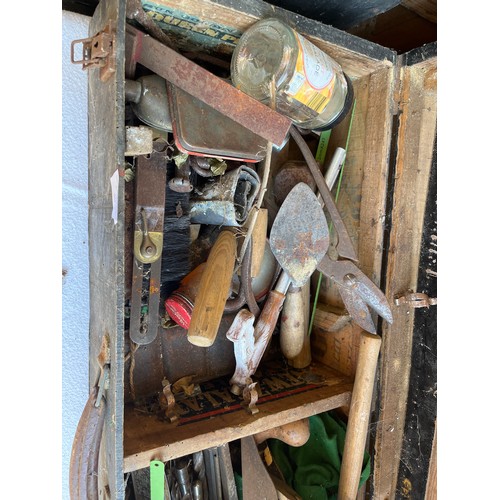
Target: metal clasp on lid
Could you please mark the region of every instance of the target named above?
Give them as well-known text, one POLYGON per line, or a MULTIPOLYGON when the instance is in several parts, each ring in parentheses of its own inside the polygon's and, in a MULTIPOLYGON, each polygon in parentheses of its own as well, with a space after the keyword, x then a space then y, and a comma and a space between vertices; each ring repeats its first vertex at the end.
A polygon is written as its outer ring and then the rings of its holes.
POLYGON ((82 64, 82 69, 85 70, 94 67, 100 68, 100 78, 102 82, 107 81, 116 70, 116 60, 114 47, 115 43, 115 31, 114 22, 110 21, 102 31, 90 38, 80 39, 72 41, 71 46, 71 62, 74 64, 82 64), (82 45, 82 55, 79 60, 75 54, 75 47, 80 44, 82 45))
POLYGON ((417 293, 410 291, 405 294, 405 295, 395 298, 394 302, 397 307, 403 304, 406 304, 414 308, 428 307, 432 305, 437 305, 437 298, 431 298, 427 295, 423 293, 417 293))

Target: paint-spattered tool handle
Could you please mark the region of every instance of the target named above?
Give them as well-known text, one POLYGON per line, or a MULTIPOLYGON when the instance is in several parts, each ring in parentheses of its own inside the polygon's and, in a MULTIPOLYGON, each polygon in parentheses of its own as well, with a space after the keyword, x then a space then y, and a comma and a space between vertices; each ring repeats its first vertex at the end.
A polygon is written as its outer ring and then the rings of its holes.
POLYGON ((279 277, 274 290, 270 291, 267 297, 266 302, 260 314, 254 330, 255 350, 251 357, 253 370, 250 375, 254 373, 258 366, 270 341, 273 332, 275 328, 289 287, 291 282, 291 279, 286 272, 282 271, 279 277))
POLYGON ((202 275, 197 295, 194 304, 193 311, 187 336, 190 343, 203 347, 210 347, 215 340, 229 292, 236 258, 236 237, 234 233, 223 229, 212 248, 202 275))
POLYGON ((254 330, 255 346, 255 351, 252 357, 252 364, 256 369, 270 341, 273 332, 276 326, 281 309, 286 296, 285 293, 276 290, 269 291, 269 293, 254 330))
POLYGON ((381 345, 381 337, 363 331, 361 335, 357 366, 351 400, 339 481, 338 500, 355 500, 358 491, 367 435, 372 397, 378 357, 381 345))

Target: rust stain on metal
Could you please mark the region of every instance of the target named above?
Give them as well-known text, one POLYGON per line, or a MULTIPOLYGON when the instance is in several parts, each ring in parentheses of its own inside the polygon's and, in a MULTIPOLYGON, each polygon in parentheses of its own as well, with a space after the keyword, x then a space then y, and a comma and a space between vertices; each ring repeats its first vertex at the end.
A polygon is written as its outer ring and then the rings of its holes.
POLYGON ((152 276, 150 279, 150 286, 149 288, 150 294, 156 294, 160 292, 160 287, 158 282, 152 276))
POLYGON ((256 407, 258 399, 258 392, 256 388, 257 382, 254 382, 249 384, 244 388, 243 393, 243 397, 244 401, 243 406, 245 406, 247 412, 251 415, 257 414, 260 410, 256 407))
POLYGON ((293 282, 301 282, 309 277, 316 268, 320 257, 328 247, 330 239, 312 231, 302 231, 292 233, 289 238, 277 239, 273 240, 273 250, 277 254, 281 254, 282 265, 293 282))
POLYGON ((291 126, 291 120, 249 96, 163 44, 133 27, 127 26, 127 37, 138 37, 142 40, 137 46, 134 56, 136 61, 178 87, 260 136, 276 145, 281 145, 286 138, 291 126))
POLYGON ((103 30, 90 38, 74 40, 71 45, 71 62, 74 64, 82 64, 82 69, 85 70, 92 68, 99 68, 101 81, 106 82, 116 71, 116 54, 115 50, 116 34, 116 23, 111 19, 103 30), (75 52, 75 47, 82 43, 82 54, 81 59, 77 59, 75 52))

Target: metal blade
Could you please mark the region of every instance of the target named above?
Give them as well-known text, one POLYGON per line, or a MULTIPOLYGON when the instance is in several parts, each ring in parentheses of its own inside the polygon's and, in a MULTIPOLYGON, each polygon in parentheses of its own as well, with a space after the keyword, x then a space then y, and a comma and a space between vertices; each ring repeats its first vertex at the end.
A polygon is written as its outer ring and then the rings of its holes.
POLYGON ((373 284, 366 276, 359 272, 354 278, 347 278, 347 282, 353 279, 349 286, 353 292, 358 295, 361 299, 378 313, 383 318, 390 323, 392 323, 393 319, 389 304, 385 296, 381 293, 379 289, 375 289, 373 284))
POLYGON ((326 255, 318 265, 318 270, 320 271, 339 285, 339 290, 349 313, 355 322, 371 333, 376 333, 362 325, 367 325, 365 317, 368 305, 373 308, 376 312, 390 323, 392 323, 392 313, 387 299, 380 289, 364 274, 363 274, 355 264, 350 261, 333 261, 326 255))
POLYGON ((327 252, 330 239, 328 226, 320 204, 310 187, 304 183, 298 183, 290 192, 283 203, 276 217, 271 230, 269 241, 271 249, 279 264, 289 277, 295 286, 300 287, 304 285, 316 268, 319 262, 327 252))
POLYGON ((241 450, 243 493, 244 500, 278 500, 278 495, 276 489, 264 464, 261 459, 256 445, 253 436, 248 436, 241 439, 241 450))
POLYGON ((371 317, 370 311, 365 303, 357 294, 346 288, 339 286, 339 292, 347 310, 353 321, 362 328, 370 333, 376 334, 376 328, 371 317))

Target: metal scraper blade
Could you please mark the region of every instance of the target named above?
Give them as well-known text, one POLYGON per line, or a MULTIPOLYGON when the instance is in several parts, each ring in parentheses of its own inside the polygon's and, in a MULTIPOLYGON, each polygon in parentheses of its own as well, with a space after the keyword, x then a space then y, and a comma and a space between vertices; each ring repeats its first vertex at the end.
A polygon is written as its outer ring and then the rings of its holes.
POLYGON ((306 283, 327 251, 329 246, 330 238, 328 226, 321 206, 316 196, 308 185, 304 183, 298 183, 290 192, 283 203, 276 217, 271 230, 269 242, 273 253, 281 267, 288 275, 294 285, 300 287, 306 283))
POLYGON ((242 483, 243 481, 243 496, 244 500, 278 500, 278 495, 275 486, 260 456, 253 436, 248 436, 241 439, 242 483))

